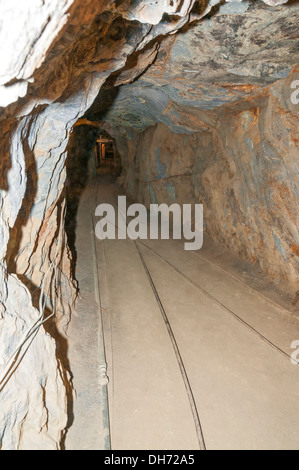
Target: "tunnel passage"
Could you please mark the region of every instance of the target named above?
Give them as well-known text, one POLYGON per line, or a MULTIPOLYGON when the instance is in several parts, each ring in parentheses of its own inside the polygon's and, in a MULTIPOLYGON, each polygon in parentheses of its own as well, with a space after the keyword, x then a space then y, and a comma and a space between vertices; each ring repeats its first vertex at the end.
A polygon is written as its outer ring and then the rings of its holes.
POLYGON ((72 253, 72 271, 74 276, 76 263, 76 245, 75 241, 76 235, 76 218, 78 207, 82 193, 90 181, 98 174, 104 174, 108 177, 117 178, 121 172, 121 167, 120 158, 114 140, 110 137, 108 133, 93 123, 88 124, 83 118, 76 123, 71 134, 67 149, 68 154, 68 158, 66 166, 67 173, 66 188, 66 208, 65 227, 68 239, 68 243, 72 253))
MULTIPOLYGON (((46 304, 53 322, 64 337, 74 308, 77 290, 74 268, 76 264, 75 215, 84 192, 88 188, 89 168, 96 168, 95 141, 107 132, 115 144, 117 181, 128 197, 149 207, 150 203, 203 203, 205 210, 206 234, 218 244, 257 268, 264 281, 274 281, 276 299, 282 292, 287 298, 286 310, 298 311, 298 86, 298 6, 295 1, 221 2, 147 2, 101 2, 69 0, 64 2, 48 2, 22 2, 24 31, 31 30, 24 42, 14 35, 20 26, 0 29, 1 43, 17 60, 4 60, 0 89, 1 151, 0 285, 1 363, 5 372, 17 354, 19 362, 2 379, 0 417, 0 447, 4 449, 36 447, 59 448, 69 422, 66 386, 71 380, 58 353, 59 346, 52 333, 44 329, 42 312, 46 304), (89 125, 77 125, 80 118, 89 121, 89 125), (22 394, 17 386, 23 383, 22 394), (28 341, 34 338, 27 351, 28 341)), ((4 23, 7 14, 11 23, 19 25, 18 13, 7 6, 3 12, 4 23)))
POLYGON ((96 168, 100 168, 106 165, 109 166, 109 165, 113 167, 114 165, 115 151, 115 147, 113 139, 109 138, 109 136, 101 134, 100 135, 96 142, 95 150, 96 168))

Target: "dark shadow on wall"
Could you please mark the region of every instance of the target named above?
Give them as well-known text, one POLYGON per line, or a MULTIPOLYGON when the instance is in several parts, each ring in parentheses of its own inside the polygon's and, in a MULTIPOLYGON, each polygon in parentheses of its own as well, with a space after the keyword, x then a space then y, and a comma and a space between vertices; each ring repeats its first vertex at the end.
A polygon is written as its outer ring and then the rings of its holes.
POLYGON ((26 188, 21 208, 20 209, 14 226, 10 231, 10 236, 7 248, 6 260, 7 264, 8 272, 15 273, 17 269, 16 266, 16 259, 20 249, 22 238, 22 230, 27 224, 29 220, 31 210, 34 204, 35 197, 37 192, 37 171, 35 159, 33 151, 29 147, 27 139, 23 140, 23 148, 25 159, 25 165, 27 180, 26 188))
POLYGON ((14 129, 17 125, 15 119, 8 120, 4 119, 0 121, 0 132, 1 136, 0 143, 1 167, 0 178, 0 190, 9 191, 8 182, 8 177, 7 179, 8 171, 12 168, 11 159, 10 149, 11 141, 11 137, 14 133, 14 129))
MULTIPOLYGON (((106 114, 113 104, 118 92, 118 87, 114 87, 109 80, 101 89, 93 104, 80 120, 81 122, 85 119, 94 123, 94 125, 83 124, 75 126, 70 137, 67 152, 67 160, 66 167, 67 171, 66 190, 66 209, 65 228, 69 247, 71 251, 71 266, 73 279, 76 278, 75 274, 77 259, 76 238, 77 214, 81 196, 89 181, 92 176, 97 177, 96 160, 96 142, 99 136, 106 133, 101 126, 106 114)), ((111 172, 117 177, 120 172, 120 157, 115 147, 114 165, 111 166, 111 172)))
MULTIPOLYGON (((119 87, 114 85, 116 82, 119 75, 123 69, 122 70, 114 73, 108 78, 106 82, 101 88, 98 94, 91 107, 86 111, 85 117, 90 120, 100 122, 104 121, 107 114, 112 107, 118 96, 119 92, 119 87)), ((126 65, 125 69, 128 67, 126 65)))
MULTIPOLYGON (((62 366, 61 371, 61 377, 65 387, 67 399, 67 422, 66 427, 64 430, 60 444, 61 450, 65 450, 65 441, 68 430, 72 425, 74 420, 73 403, 73 376, 68 356, 68 341, 66 337, 61 334, 57 326, 57 321, 56 316, 50 318, 44 325, 45 331, 55 340, 56 346, 56 355, 59 361, 62 366)), ((64 309, 63 303, 63 293, 59 294, 59 288, 62 288, 63 282, 60 269, 57 272, 57 278, 54 283, 54 272, 52 278, 52 298, 56 297, 61 299, 61 308, 64 309)), ((62 217, 64 209, 64 202, 65 194, 62 193, 57 204, 58 209, 57 220, 62 220, 62 217)), ((53 252, 56 250, 53 247, 55 240, 59 240, 59 232, 61 228, 58 224, 53 240, 52 245, 49 250, 53 252)), ((45 314, 46 319, 55 309, 55 305, 52 305, 45 314)), ((67 249, 65 245, 65 239, 64 237, 61 253, 61 257, 67 249)), ((62 314, 66 314, 63 310, 62 314)), ((58 267, 59 265, 59 258, 58 260, 58 267)))
POLYGON ((88 183, 90 175, 90 161, 93 157, 96 140, 99 133, 99 128, 83 125, 74 128, 70 138, 67 150, 68 157, 67 162, 66 199, 66 208, 65 227, 68 243, 72 255, 71 260, 72 275, 75 280, 75 270, 77 261, 76 238, 76 228, 77 224, 76 220, 80 199, 83 192, 88 183))

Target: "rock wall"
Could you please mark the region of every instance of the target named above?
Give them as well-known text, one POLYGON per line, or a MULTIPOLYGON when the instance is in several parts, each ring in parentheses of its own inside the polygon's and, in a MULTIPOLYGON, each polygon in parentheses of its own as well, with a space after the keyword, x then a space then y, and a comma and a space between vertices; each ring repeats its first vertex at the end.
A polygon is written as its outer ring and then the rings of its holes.
POLYGON ((243 259, 256 263, 274 282, 286 281, 290 292, 294 294, 299 288, 299 225, 298 202, 299 189, 298 172, 298 105, 292 104, 290 97, 292 90, 291 85, 298 76, 298 72, 293 71, 288 78, 268 87, 266 91, 250 99, 222 107, 215 111, 205 112, 203 122, 201 113, 188 109, 180 109, 184 124, 194 128, 189 134, 175 132, 163 123, 151 126, 142 132, 123 132, 118 141, 118 147, 121 152, 124 171, 119 181, 123 184, 129 197, 144 202, 148 207, 150 203, 202 203, 204 207, 205 230, 215 240, 237 253, 243 259))

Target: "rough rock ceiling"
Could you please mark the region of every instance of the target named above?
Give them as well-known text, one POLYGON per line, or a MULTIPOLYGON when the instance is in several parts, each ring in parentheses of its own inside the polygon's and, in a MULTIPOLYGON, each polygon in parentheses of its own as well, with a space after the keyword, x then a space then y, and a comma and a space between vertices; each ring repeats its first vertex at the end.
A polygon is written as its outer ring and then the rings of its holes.
MULTIPOLYGON (((88 0, 84 2, 80 0, 32 0, 28 3, 17 0, 3 0, 1 4, 0 53, 2 60, 0 76, 0 106, 6 106, 25 96, 31 83, 36 83, 28 93, 38 95, 39 85, 45 85, 45 78, 51 75, 50 83, 56 80, 56 95, 63 81, 64 88, 70 83, 70 79, 84 73, 100 72, 114 65, 115 71, 123 66, 128 55, 138 48, 142 49, 149 41, 162 34, 174 33, 190 20, 194 5, 200 4, 201 14, 193 13, 196 17, 207 14, 215 3, 221 0, 205 0, 198 2, 194 0, 162 0, 154 2, 147 0, 104 0, 100 1, 88 0), (105 51, 109 39, 112 46, 108 55, 105 51), (167 22, 160 21, 164 15, 170 15, 167 22)), ((55 95, 44 92, 50 100, 55 95)), ((274 0, 281 3, 285 0, 274 0)))
POLYGON ((298 6, 294 2, 284 6, 270 7, 261 2, 235 2, 218 4, 214 12, 200 20, 187 25, 177 34, 150 44, 143 53, 127 63, 126 69, 109 80, 88 114, 89 119, 102 120, 113 127, 123 126, 141 131, 157 122, 162 122, 177 132, 191 132, 194 131, 181 123, 180 114, 185 107, 201 110, 212 110, 225 104, 249 98, 258 94, 274 82, 289 75, 294 65, 299 63, 299 38, 298 34, 299 14, 298 6), (143 69, 145 60, 151 61, 156 54, 155 62, 135 81, 109 91, 109 87, 128 82, 143 69))

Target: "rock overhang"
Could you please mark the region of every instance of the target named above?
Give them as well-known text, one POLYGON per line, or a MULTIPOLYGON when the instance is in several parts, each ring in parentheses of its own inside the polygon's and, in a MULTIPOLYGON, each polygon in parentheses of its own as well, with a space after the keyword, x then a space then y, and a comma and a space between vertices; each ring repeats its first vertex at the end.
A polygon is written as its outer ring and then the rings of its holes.
MULTIPOLYGON (((182 127, 175 123, 167 112, 170 103, 183 107, 211 111, 226 105, 249 99, 262 93, 267 94, 267 87, 290 74, 295 64, 299 63, 299 41, 297 31, 299 11, 295 4, 271 7, 262 2, 243 2, 235 1, 221 4, 217 12, 187 26, 174 35, 159 39, 158 52, 152 64, 133 81, 119 86, 114 101, 103 117, 104 122, 111 126, 129 127, 141 131, 151 125, 161 122, 172 127, 175 132, 183 132, 182 127)), ((91 113, 96 116, 96 103, 91 113)))

